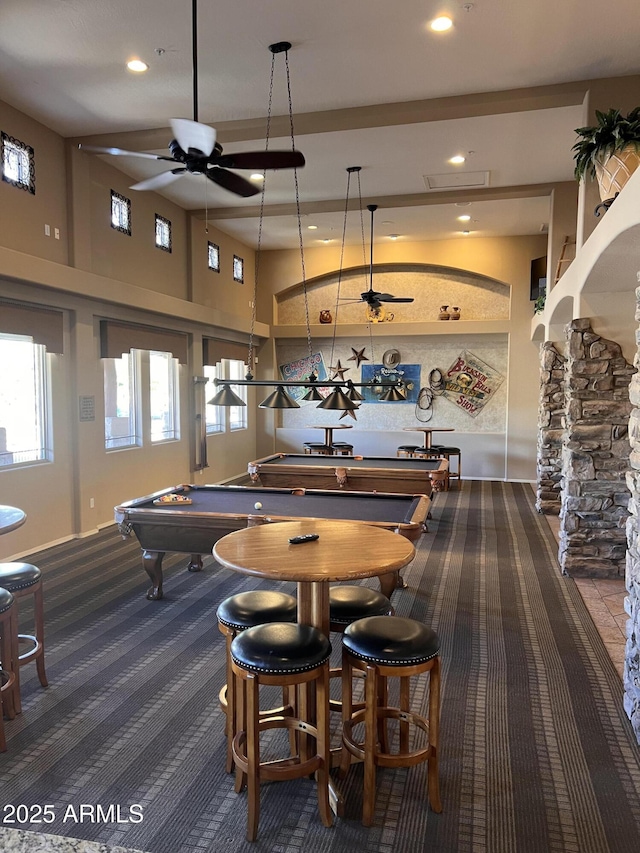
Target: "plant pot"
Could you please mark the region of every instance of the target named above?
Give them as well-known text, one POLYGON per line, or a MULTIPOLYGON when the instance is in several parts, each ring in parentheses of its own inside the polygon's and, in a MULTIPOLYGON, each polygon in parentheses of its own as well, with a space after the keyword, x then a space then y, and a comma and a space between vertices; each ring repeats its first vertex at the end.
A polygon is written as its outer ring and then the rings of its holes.
POLYGON ((640 152, 634 144, 629 144, 619 151, 611 155, 601 163, 597 160, 595 165, 601 201, 610 199, 620 192, 630 177, 640 164, 640 152))

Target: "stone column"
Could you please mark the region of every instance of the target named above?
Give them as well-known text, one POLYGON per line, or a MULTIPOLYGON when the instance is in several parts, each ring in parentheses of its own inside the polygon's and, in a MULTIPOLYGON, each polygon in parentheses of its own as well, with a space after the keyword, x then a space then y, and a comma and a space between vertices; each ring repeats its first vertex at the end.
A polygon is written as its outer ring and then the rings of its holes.
MULTIPOLYGON (((627 639, 624 672, 624 708, 630 720, 639 743, 640 743, 640 497, 640 374, 636 373, 631 380, 629 391, 630 402, 633 407, 629 420, 630 464, 626 479, 631 495, 629 506, 630 515, 627 521, 626 587, 628 592, 625 602, 625 608, 630 617, 627 623, 627 639)), ((640 319, 640 287, 636 291, 636 318, 640 319)), ((635 359, 636 366, 640 366, 640 336, 638 336, 638 353, 635 359)))
POLYGON ((544 342, 540 352, 540 392, 538 413, 537 474, 536 507, 539 512, 551 515, 560 514, 561 500, 562 453, 565 403, 565 393, 564 389, 566 360, 557 350, 553 342, 544 342))
POLYGON ((588 319, 576 319, 567 326, 566 403, 564 438, 562 456, 562 495, 559 558, 563 574, 585 577, 622 577, 626 560, 626 544, 625 529, 628 516, 629 492, 626 481, 630 450, 628 428, 632 406, 629 399, 629 385, 635 370, 624 358, 617 343, 604 339, 594 333, 588 319))

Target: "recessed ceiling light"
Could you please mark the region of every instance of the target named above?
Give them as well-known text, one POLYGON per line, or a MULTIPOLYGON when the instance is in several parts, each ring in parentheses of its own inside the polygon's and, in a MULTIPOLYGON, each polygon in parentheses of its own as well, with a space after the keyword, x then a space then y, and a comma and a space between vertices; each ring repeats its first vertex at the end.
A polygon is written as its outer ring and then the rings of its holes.
POLYGON ((127 68, 132 71, 139 73, 144 72, 148 69, 148 65, 140 59, 134 59, 127 62, 127 68))
POLYGON ((463 202, 459 202, 455 203, 455 206, 463 207, 470 206, 472 202, 466 201, 463 202))
POLYGON ((470 231, 469 230, 465 230, 461 232, 464 236, 468 236, 470 233, 470 231))
POLYGON ((465 215, 458 216, 457 219, 460 221, 469 221, 471 218, 471 216, 467 214, 463 214, 465 215))
POLYGON ((321 241, 326 244, 327 244, 331 242, 331 239, 329 238, 325 238, 321 241))
POLYGON ((464 156, 460 155, 456 155, 452 157, 451 157, 448 162, 452 164, 456 164, 456 165, 464 163, 466 159, 464 156))
POLYGON ((264 175, 261 173, 255 173, 250 175, 250 179, 256 181, 260 181, 264 179, 264 175))
POLYGON ((447 16, 440 16, 430 22, 430 28, 434 31, 439 32, 443 32, 450 29, 453 23, 451 18, 447 16))
POLYGON ((389 237, 389 239, 394 240, 394 241, 397 240, 399 235, 395 234, 390 234, 389 237))
POLYGON ((316 225, 309 225, 308 228, 308 230, 317 230, 318 228, 318 226, 316 225))

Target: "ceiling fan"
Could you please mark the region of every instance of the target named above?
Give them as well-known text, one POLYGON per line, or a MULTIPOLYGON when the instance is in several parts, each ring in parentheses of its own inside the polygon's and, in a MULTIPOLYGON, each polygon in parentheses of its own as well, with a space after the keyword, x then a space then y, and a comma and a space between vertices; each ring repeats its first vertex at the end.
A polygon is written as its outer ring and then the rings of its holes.
POLYGON ((366 206, 371 214, 370 264, 369 273, 369 289, 361 293, 359 300, 343 300, 353 302, 365 302, 370 309, 380 309, 383 303, 412 303, 415 299, 407 297, 397 297, 389 293, 375 291, 373 288, 373 227, 374 213, 378 206, 372 204, 366 206))
MULTIPOLYGON (((170 123, 174 138, 170 141, 168 146, 171 156, 125 150, 112 147, 104 147, 79 144, 79 148, 88 153, 135 157, 175 163, 175 168, 132 185, 132 190, 160 190, 187 174, 204 176, 225 189, 241 197, 248 197, 261 193, 262 189, 229 169, 247 169, 258 170, 296 168, 304 166, 305 160, 301 152, 294 150, 268 150, 223 154, 222 146, 216 139, 215 128, 198 122, 197 20, 197 0, 192 0, 193 44, 193 120, 181 118, 170 119, 170 123)), ((280 46, 272 45, 273 53, 280 46)))

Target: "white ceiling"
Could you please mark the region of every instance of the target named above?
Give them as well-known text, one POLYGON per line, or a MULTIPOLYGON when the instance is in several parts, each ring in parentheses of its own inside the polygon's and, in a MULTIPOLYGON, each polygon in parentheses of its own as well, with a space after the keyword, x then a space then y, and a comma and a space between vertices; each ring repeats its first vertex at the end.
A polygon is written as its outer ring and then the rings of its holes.
MULTIPOLYGON (((359 166, 363 203, 377 203, 376 240, 537 234, 548 220, 550 184, 574 180, 570 148, 583 115, 583 89, 555 84, 640 73, 638 0, 613 0, 606 6, 606 21, 599 0, 478 0, 475 4, 433 0, 199 0, 199 120, 213 124, 226 152, 264 148, 272 43, 286 39, 297 144, 307 165, 297 172, 305 245, 327 238, 341 242, 348 166, 359 166), (488 172, 488 189, 429 192, 424 176, 488 172), (450 33, 435 34, 428 29, 428 20, 447 11, 455 20, 450 33), (552 86, 525 101, 515 89, 552 86), (457 168, 446 161, 457 152, 468 156, 457 168), (469 227, 455 220, 463 211, 473 215, 469 227), (464 211, 454 203, 473 201, 464 211)), ((0 98, 70 139, 166 154, 172 116, 192 117, 191 0, 2 0, 0 4, 0 98), (145 75, 131 75, 124 63, 136 55, 151 66, 145 75)), ((257 245, 259 196, 243 201, 205 179, 186 175, 164 192, 185 209, 207 210, 217 226, 251 245, 257 245)), ((292 171, 268 172, 262 245, 264 248, 295 246, 299 242, 292 171)), ((272 116, 287 116, 285 54, 276 54, 272 116)), ((163 171, 165 163, 124 157, 108 159, 135 180, 163 171)), ((286 124, 275 122, 269 148, 290 147, 286 124)), ((349 207, 347 242, 362 241, 354 204, 349 207)), ((357 181, 352 177, 350 195, 357 202, 357 181)))

